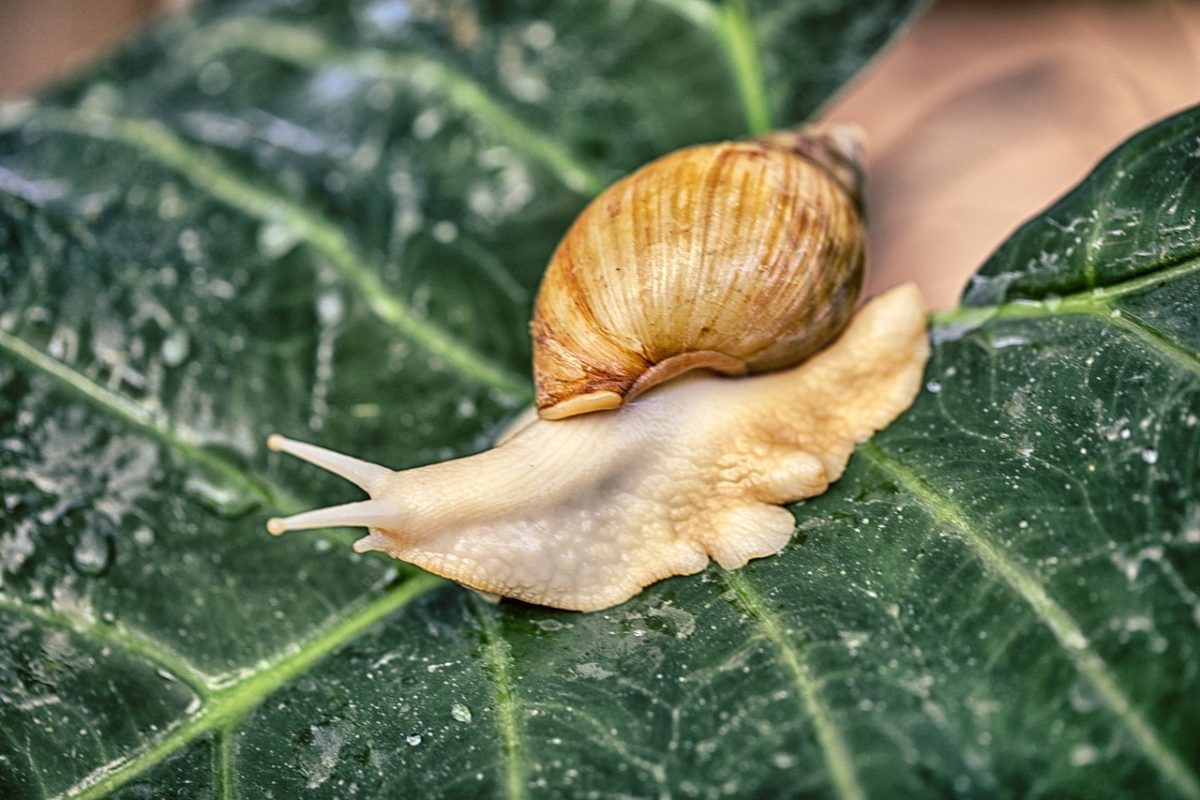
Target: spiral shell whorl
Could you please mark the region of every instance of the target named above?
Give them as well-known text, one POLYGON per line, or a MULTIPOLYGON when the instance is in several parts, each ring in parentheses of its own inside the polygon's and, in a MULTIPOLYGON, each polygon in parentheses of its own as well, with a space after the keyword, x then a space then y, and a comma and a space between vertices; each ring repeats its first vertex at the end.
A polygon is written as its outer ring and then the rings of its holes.
POLYGON ((543 279, 532 321, 537 407, 544 418, 557 418, 617 406, 646 388, 691 368, 708 368, 731 374, 774 369, 798 362, 828 344, 848 322, 862 284, 865 241, 860 215, 857 143, 841 130, 809 128, 748 141, 695 146, 667 155, 610 187, 586 208, 558 247, 543 279))

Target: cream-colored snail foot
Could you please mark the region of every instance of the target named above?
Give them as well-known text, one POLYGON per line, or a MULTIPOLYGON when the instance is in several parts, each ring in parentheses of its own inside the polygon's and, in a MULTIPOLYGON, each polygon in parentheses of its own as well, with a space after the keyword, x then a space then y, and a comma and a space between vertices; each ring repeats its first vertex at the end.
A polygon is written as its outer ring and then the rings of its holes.
POLYGON ((711 557, 728 569, 779 551, 793 533, 793 516, 780 505, 822 493, 842 472, 854 447, 903 412, 915 398, 928 352, 923 304, 916 288, 906 284, 874 300, 858 312, 836 342, 796 368, 751 377, 729 378, 695 372, 649 391, 617 410, 554 421, 526 417, 497 448, 474 456, 397 473, 310 445, 272 436, 270 446, 326 468, 362 487, 372 499, 270 521, 271 532, 340 525, 367 526, 370 534, 355 544, 355 550, 379 550, 483 592, 566 609, 595 610, 618 604, 660 578, 702 571, 711 557))

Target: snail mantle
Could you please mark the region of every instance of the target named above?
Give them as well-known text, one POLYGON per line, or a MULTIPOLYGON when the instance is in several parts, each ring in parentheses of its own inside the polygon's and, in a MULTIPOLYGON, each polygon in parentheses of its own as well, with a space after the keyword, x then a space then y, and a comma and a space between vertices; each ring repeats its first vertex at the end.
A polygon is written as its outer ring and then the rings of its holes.
POLYGON ((793 515, 780 505, 821 494, 842 473, 853 448, 902 413, 915 398, 929 350, 922 299, 914 286, 905 284, 873 300, 855 314, 833 344, 793 368, 746 377, 723 377, 707 371, 693 372, 662 385, 617 408, 554 421, 535 417, 521 422, 494 449, 465 458, 399 472, 275 435, 268 445, 322 467, 360 486, 372 499, 270 520, 270 532, 333 526, 365 526, 370 532, 354 545, 358 552, 378 550, 485 593, 566 609, 590 611, 617 605, 660 578, 703 571, 711 557, 728 570, 782 549, 794 530, 793 515))

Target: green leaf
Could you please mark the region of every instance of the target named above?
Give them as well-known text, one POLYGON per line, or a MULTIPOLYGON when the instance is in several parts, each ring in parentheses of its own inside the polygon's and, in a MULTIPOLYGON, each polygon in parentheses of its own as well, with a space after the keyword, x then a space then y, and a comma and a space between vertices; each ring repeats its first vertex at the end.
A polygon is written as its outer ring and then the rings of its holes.
POLYGON ((902 17, 908 4, 658 2, 504 4, 504 10, 383 3, 218 3, 151 33, 87 75, 32 103, 0 110, 0 796, 254 797, 329 796, 1155 796, 1199 798, 1200 504, 1196 496, 1200 406, 1197 231, 1200 111, 1185 112, 1130 141, 1073 194, 1023 229, 981 271, 962 308, 937 317, 928 383, 911 412, 860 450, 830 494, 796 507, 798 534, 781 556, 665 582, 607 613, 575 614, 508 603, 497 606, 384 558, 352 555, 344 531, 269 539, 261 524, 270 513, 354 498, 344 485, 264 452, 265 434, 280 429, 400 468, 481 449, 529 397, 526 317, 540 271, 564 228, 597 186, 678 145, 798 121, 857 69, 902 17))

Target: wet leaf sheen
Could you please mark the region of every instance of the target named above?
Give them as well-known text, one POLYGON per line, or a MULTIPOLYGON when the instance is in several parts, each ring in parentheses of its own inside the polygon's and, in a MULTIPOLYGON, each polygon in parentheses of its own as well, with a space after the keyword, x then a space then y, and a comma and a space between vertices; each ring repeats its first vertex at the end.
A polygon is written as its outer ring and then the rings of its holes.
POLYGON ((0 108, 0 796, 235 797, 937 797, 1198 797, 1200 620, 1200 317, 1200 112, 1188 111, 1131 140, 1074 193, 1020 230, 978 274, 961 307, 933 319, 934 359, 915 408, 856 454, 845 477, 825 496, 795 508, 798 532, 786 552, 743 569, 665 581, 612 611, 584 615, 482 600, 383 558, 353 556, 345 530, 268 538, 267 515, 354 498, 348 487, 264 451, 265 434, 275 429, 401 468, 478 450, 529 400, 527 314, 541 269, 572 216, 605 183, 670 148, 798 122, 861 65, 903 17, 909 2, 710 3, 700 0, 464 4, 220 2, 154 30, 90 72, 34 101, 0 108))

